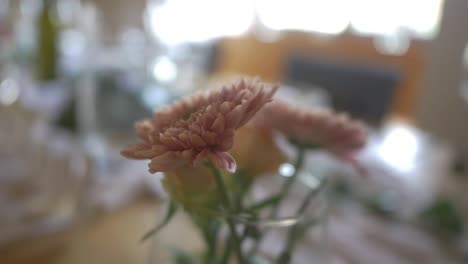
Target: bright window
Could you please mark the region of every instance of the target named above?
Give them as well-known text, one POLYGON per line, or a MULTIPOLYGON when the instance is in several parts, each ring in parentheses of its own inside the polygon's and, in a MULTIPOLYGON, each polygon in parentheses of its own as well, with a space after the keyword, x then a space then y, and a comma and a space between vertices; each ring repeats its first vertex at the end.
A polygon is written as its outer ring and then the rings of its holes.
POLYGON ((358 34, 375 35, 393 35, 402 33, 421 38, 431 38, 437 33, 443 0, 256 0, 256 6, 258 15, 262 24, 273 30, 300 30, 331 34, 338 34, 350 27, 358 34))
POLYGON ((186 42, 200 42, 223 36, 229 36, 242 34, 248 30, 253 22, 254 16, 253 2, 249 0, 168 0, 161 3, 151 4, 148 9, 148 13, 149 25, 154 34, 158 39, 167 44, 176 44, 186 42))

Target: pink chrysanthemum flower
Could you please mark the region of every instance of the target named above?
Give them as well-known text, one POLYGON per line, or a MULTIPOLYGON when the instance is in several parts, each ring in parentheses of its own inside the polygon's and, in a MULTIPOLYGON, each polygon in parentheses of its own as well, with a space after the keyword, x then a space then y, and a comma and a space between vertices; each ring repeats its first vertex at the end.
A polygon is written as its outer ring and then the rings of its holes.
POLYGON ((150 159, 149 170, 152 173, 168 171, 187 164, 196 165, 202 161, 210 161, 219 168, 233 173, 236 169, 236 161, 227 153, 232 146, 236 129, 244 125, 267 103, 271 101, 277 87, 272 85, 261 82, 257 79, 242 79, 234 83, 224 86, 220 89, 201 93, 183 99, 154 113, 153 119, 140 121, 136 125, 137 136, 144 142, 126 148, 120 153, 126 157, 136 159, 150 159))
POLYGON ((361 121, 352 120, 345 114, 339 114, 331 111, 319 110, 311 110, 291 105, 283 101, 276 100, 261 110, 254 121, 259 124, 270 127, 278 131, 294 143, 304 146, 316 146, 323 147, 332 152, 342 157, 346 157, 350 153, 361 148, 365 145, 367 138, 367 130, 365 125, 361 121))

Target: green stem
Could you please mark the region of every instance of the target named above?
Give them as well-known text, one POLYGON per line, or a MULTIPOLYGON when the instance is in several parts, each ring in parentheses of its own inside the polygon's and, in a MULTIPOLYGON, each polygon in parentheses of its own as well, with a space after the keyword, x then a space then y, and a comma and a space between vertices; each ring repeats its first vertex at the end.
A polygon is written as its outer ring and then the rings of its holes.
POLYGON ((231 255, 232 245, 232 239, 230 236, 227 241, 225 246, 225 250, 221 258, 220 264, 227 264, 230 256, 231 255))
POLYGON ((216 255, 216 241, 214 238, 213 234, 208 230, 203 230, 203 235, 207 244, 208 250, 208 257, 207 255, 208 262, 206 263, 213 263, 216 255))
POLYGON ((218 226, 217 222, 211 222, 208 224, 200 215, 198 211, 191 211, 190 214, 191 218, 195 225, 199 227, 202 236, 206 244, 207 250, 205 257, 204 255, 205 261, 204 263, 215 263, 216 254, 217 248, 217 241, 218 226))
POLYGON ((211 169, 218 187, 219 191, 222 201, 228 212, 228 216, 226 217, 226 221, 230 230, 231 236, 233 241, 234 247, 239 263, 245 263, 244 260, 241 248, 239 236, 238 235, 233 221, 229 215, 233 210, 233 208, 226 189, 224 183, 221 172, 211 163, 208 163, 208 167, 211 169))
POLYGON ((242 206, 243 199, 248 190, 247 185, 248 187, 248 183, 246 181, 245 177, 245 173, 240 169, 238 169, 236 173, 232 176, 234 177, 233 181, 234 187, 233 186, 234 192, 233 200, 234 202, 234 208, 235 212, 239 212, 243 210, 243 204, 242 206))

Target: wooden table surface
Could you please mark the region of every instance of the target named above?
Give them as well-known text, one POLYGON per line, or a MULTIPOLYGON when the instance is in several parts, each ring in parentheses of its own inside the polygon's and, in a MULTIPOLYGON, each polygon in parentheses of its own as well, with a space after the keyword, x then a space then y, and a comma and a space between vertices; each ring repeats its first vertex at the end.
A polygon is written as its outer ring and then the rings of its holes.
POLYGON ((0 249, 0 264, 80 264, 85 263, 89 264, 116 263, 148 263, 151 242, 139 243, 140 237, 155 224, 156 213, 160 206, 156 201, 142 200, 128 205, 111 213, 102 214, 92 222, 62 233, 44 236, 29 240, 15 243, 0 249))
MULTIPOLYGON (((148 200, 139 200, 111 213, 103 214, 90 223, 64 233, 39 237, 31 240, 19 242, 6 247, 0 248, 0 264, 92 264, 115 263, 131 264, 150 263, 164 264, 168 262, 167 252, 152 250, 157 247, 154 241, 139 242, 142 236, 155 224, 157 215, 161 206, 157 202, 148 200), (151 256, 157 256, 158 261, 150 262, 151 256)), ((444 264, 454 264, 462 263, 449 255, 426 235, 418 231, 397 223, 392 224, 384 221, 378 221, 374 218, 365 216, 352 208, 348 208, 346 213, 330 222, 330 240, 334 257, 331 263, 362 264, 386 263, 391 264, 415 264, 419 263, 444 264)), ((184 243, 193 249, 202 245, 192 227, 188 226, 189 221, 183 217, 176 217, 171 225, 158 235, 158 242, 163 250, 165 242, 184 243)), ((310 264, 311 261, 300 262, 310 264)))

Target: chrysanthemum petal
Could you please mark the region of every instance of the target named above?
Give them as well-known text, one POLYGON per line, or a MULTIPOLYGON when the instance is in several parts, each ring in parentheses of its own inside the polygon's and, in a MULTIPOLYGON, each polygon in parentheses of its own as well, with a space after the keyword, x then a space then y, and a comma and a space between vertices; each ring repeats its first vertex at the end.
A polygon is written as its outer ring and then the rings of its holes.
POLYGON ((139 122, 136 126, 138 136, 143 142, 123 150, 122 155, 131 158, 150 159, 150 172, 167 171, 175 168, 181 164, 199 164, 203 161, 211 161, 220 168, 229 171, 234 171, 236 167, 234 159, 226 153, 233 145, 235 130, 247 123, 265 104, 269 103, 278 86, 263 83, 256 79, 242 79, 234 83, 228 84, 217 90, 199 93, 176 102, 172 105, 161 109, 153 115, 152 119, 139 122))
POLYGON ((260 111, 259 115, 256 116, 255 122, 259 124, 279 131, 294 142, 305 145, 318 145, 327 149, 336 154, 339 153, 344 154, 353 152, 363 147, 366 141, 367 132, 365 126, 359 121, 352 120, 345 114, 340 114, 328 111, 320 110, 310 110, 291 105, 281 100, 277 100, 260 111))

